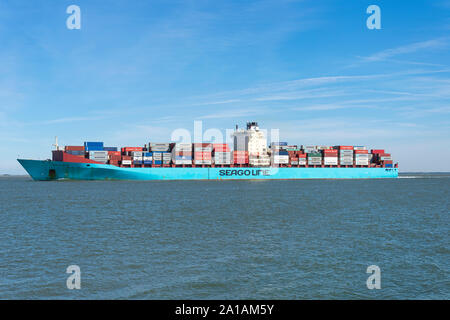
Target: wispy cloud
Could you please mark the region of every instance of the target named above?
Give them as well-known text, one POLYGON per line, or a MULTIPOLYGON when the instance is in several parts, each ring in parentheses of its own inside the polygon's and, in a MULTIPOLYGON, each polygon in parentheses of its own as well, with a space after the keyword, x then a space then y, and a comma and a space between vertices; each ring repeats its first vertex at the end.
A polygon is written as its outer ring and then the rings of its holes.
POLYGON ((44 121, 45 122, 40 122, 43 124, 48 124, 46 125, 54 124, 67 123, 83 121, 93 121, 102 120, 106 118, 104 117, 65 117, 67 118, 62 118, 44 121))
POLYGON ((448 38, 437 38, 439 39, 434 39, 420 42, 416 42, 411 44, 394 48, 388 49, 378 52, 366 57, 362 57, 362 59, 369 62, 378 61, 383 61, 395 56, 412 53, 423 50, 442 48, 446 47, 448 43, 448 38))

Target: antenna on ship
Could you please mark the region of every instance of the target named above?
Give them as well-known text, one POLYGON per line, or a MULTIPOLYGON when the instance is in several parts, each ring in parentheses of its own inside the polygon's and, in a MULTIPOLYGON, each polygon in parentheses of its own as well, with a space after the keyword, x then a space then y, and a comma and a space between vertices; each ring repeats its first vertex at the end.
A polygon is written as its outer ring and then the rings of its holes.
POLYGON ((59 148, 58 142, 58 138, 56 135, 55 137, 55 143, 51 146, 55 146, 55 147, 58 152, 59 148))

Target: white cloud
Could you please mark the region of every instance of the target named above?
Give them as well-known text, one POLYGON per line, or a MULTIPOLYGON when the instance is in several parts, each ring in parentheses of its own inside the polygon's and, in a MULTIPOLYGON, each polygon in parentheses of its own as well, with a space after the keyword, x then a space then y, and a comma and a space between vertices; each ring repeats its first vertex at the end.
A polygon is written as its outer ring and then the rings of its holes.
POLYGON ((384 50, 363 58, 364 60, 369 61, 382 61, 395 56, 400 55, 412 53, 422 50, 432 49, 443 48, 447 46, 447 38, 441 38, 419 42, 414 43, 407 45, 389 49, 384 50))

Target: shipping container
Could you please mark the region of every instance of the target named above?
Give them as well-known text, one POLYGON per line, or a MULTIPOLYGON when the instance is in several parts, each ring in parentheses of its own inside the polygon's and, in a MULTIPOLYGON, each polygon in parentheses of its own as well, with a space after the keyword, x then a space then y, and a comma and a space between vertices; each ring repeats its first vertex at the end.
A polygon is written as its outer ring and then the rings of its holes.
POLYGON ((136 151, 143 151, 143 148, 141 147, 123 147, 122 149, 121 147, 121 152, 124 153, 136 151))
POLYGON ((271 146, 286 146, 289 144, 286 142, 271 142, 271 146))
POLYGON ((65 152, 70 151, 80 151, 84 152, 85 150, 84 146, 65 146, 65 152))
POLYGON ((84 142, 84 147, 85 151, 103 151, 104 146, 103 143, 104 142, 84 142))
POLYGON ((78 156, 82 156, 83 157, 85 156, 85 152, 83 151, 72 150, 69 150, 65 151, 66 153, 78 156))

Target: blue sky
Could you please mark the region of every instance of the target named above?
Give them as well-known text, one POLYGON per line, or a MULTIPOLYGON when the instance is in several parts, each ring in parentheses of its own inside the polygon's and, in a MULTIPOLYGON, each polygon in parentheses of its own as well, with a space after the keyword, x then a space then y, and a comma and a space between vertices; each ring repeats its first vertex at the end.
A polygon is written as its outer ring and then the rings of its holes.
POLYGON ((249 120, 257 120, 262 128, 280 128, 280 138, 291 143, 311 145, 365 145, 389 150, 403 171, 450 171, 450 1, 359 1, 268 0, 256 1, 152 1, 48 0, 44 1, 0 0, 0 173, 25 173, 16 161, 17 157, 44 159, 49 158, 54 136, 58 136, 61 144, 77 145, 87 141, 104 141, 108 146, 142 145, 151 141, 168 141, 174 129, 181 128, 192 130, 194 120, 202 120, 204 128, 230 129, 249 120), (381 9, 381 30, 368 30, 366 7, 376 3, 381 9), (68 30, 66 8, 73 3, 81 8, 81 30, 68 30))

